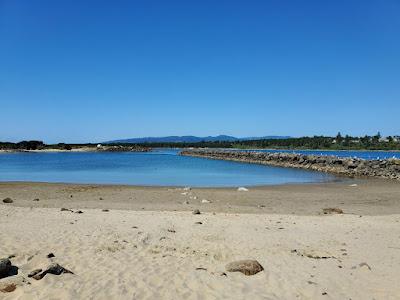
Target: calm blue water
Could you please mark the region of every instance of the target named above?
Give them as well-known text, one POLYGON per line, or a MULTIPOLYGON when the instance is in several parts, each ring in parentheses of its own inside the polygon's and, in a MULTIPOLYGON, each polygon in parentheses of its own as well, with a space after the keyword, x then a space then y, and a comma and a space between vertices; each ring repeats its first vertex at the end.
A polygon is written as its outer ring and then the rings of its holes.
POLYGON ((28 181, 51 182, 144 185, 179 186, 228 187, 291 183, 303 183, 322 182, 334 180, 333 176, 323 173, 286 168, 273 167, 242 163, 181 156, 177 155, 177 150, 161 150, 149 153, 16 153, 0 154, 0 181, 28 181))
POLYGON ((388 151, 339 151, 317 150, 235 150, 238 151, 250 151, 263 152, 276 153, 280 152, 289 153, 293 153, 311 155, 323 155, 328 156, 347 157, 360 158, 370 160, 396 158, 400 159, 400 152, 388 151))

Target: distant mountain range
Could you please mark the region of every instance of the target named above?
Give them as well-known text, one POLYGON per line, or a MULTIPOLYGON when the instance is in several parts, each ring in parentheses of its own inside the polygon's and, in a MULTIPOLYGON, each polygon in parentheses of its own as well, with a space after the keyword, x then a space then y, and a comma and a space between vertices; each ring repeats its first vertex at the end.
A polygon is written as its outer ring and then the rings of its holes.
POLYGON ((272 139, 282 139, 291 138, 288 136, 274 136, 252 137, 247 137, 239 138, 231 136, 225 135, 219 135, 217 136, 198 137, 196 136, 177 136, 155 137, 151 137, 133 138, 116 140, 105 142, 108 143, 136 143, 134 144, 143 143, 194 143, 206 141, 207 142, 221 141, 230 142, 249 140, 272 139))

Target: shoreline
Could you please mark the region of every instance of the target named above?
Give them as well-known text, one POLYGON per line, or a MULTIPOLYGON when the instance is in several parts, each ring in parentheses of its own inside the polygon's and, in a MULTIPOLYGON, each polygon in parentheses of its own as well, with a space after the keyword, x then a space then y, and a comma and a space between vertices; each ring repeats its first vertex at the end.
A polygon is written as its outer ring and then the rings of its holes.
POLYGON ((136 153, 144 153, 151 152, 151 150, 127 150, 122 151, 102 150, 98 150, 91 148, 78 148, 76 149, 67 150, 61 149, 54 149, 32 150, 0 150, 0 154, 3 153, 115 153, 117 152, 122 153, 120 152, 129 153, 129 152, 136 153))
MULTIPOLYGON (((151 151, 159 149, 165 149, 184 150, 188 149, 190 150, 195 149, 222 150, 227 151, 231 150, 236 151, 258 151, 262 150, 269 151, 309 151, 316 152, 320 151, 333 152, 387 152, 400 152, 400 150, 396 149, 392 150, 382 149, 373 149, 375 150, 367 149, 314 149, 296 148, 292 149, 286 148, 196 148, 188 147, 190 148, 170 147, 163 147, 159 148, 154 148, 150 150, 151 151)), ((83 147, 81 148, 74 148, 70 150, 52 148, 52 149, 31 150, 17 149, 0 149, 0 153, 19 153, 30 152, 35 153, 58 152, 107 152, 107 151, 100 151, 93 147, 83 147)), ((149 149, 142 151, 120 151, 123 152, 149 152, 149 149)), ((113 151, 108 151, 109 153, 113 151)))
MULTIPOLYGON (((96 186, 115 187, 140 188, 165 189, 172 188, 181 189, 185 188, 198 189, 217 189, 237 190, 239 187, 243 187, 255 189, 259 189, 271 187, 290 186, 316 185, 316 186, 320 185, 340 183, 347 183, 360 180, 368 180, 372 178, 351 178, 344 176, 336 175, 335 179, 317 182, 290 182, 278 184, 275 183, 271 184, 245 185, 219 186, 207 186, 185 185, 155 185, 112 183, 102 183, 90 182, 86 183, 82 182, 65 182, 61 181, 57 182, 46 181, 12 180, 0 181, 0 187, 2 183, 3 184, 26 184, 28 185, 33 184, 64 185, 87 186, 96 186)), ((375 178, 372 180, 383 181, 391 181, 384 178, 375 178)))
POLYGON ((400 212, 400 203, 395 199, 400 199, 400 186, 397 182, 381 179, 355 179, 338 182, 302 184, 268 185, 248 187, 248 191, 240 192, 237 188, 209 188, 158 186, 104 185, 94 184, 75 184, 24 182, 0 182, 0 200, 9 197, 15 201, 9 206, 40 208, 38 207, 80 209, 117 209, 133 211, 190 211, 197 209, 207 212, 226 213, 275 214, 310 215, 321 215, 323 208, 334 207, 342 209, 345 213, 365 215, 387 215, 400 212))

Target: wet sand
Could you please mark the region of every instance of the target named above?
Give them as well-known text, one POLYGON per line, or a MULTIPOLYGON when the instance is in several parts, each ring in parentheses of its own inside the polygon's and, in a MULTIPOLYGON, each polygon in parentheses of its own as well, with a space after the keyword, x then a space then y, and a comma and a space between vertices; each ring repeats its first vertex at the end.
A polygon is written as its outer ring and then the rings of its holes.
POLYGON ((24 207, 47 208, 57 208, 92 209, 109 208, 123 210, 168 211, 190 211, 197 208, 209 212, 235 213, 276 214, 319 215, 324 207, 339 207, 349 214, 373 215, 400 214, 400 183, 395 181, 381 180, 359 180, 345 179, 341 182, 335 182, 320 184, 301 184, 248 187, 249 192, 238 192, 236 188, 192 188, 188 191, 183 188, 167 187, 149 187, 114 185, 87 185, 71 184, 10 182, 0 183, 0 200, 6 197, 10 197, 15 200, 12 205, 24 207), (202 199, 212 202, 203 205, 202 199), (32 201, 37 198, 41 201, 32 201))

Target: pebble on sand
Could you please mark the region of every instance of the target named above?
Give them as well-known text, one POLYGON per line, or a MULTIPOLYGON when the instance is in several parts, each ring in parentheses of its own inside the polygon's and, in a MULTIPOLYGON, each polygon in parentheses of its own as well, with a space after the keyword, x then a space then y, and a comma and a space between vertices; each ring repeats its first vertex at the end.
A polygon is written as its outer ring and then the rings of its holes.
POLYGON ((60 211, 67 211, 72 212, 72 210, 65 208, 61 208, 60 211))
POLYGON ((42 269, 34 269, 36 270, 31 271, 28 275, 29 278, 34 276, 42 272, 42 269))
POLYGON ((246 188, 244 187, 240 187, 236 190, 240 192, 245 192, 250 191, 246 188))
POLYGON ((195 215, 201 214, 200 210, 199 209, 196 209, 191 213, 195 215))
POLYGON ((13 203, 13 200, 11 198, 7 197, 8 198, 3 199, 3 203, 8 203, 6 204, 13 203))
POLYGON ((226 265, 226 271, 231 272, 240 272, 248 276, 256 274, 259 272, 263 271, 264 269, 262 266, 258 261, 254 260, 238 260, 240 261, 235 261, 230 263, 226 265))
POLYGON ((342 214, 344 213, 342 209, 338 208, 324 208, 323 211, 324 214, 342 214))
POLYGON ((31 277, 37 280, 40 280, 47 274, 59 275, 68 273, 70 274, 74 274, 73 272, 67 269, 56 263, 52 263, 42 272, 34 275, 31 277))

